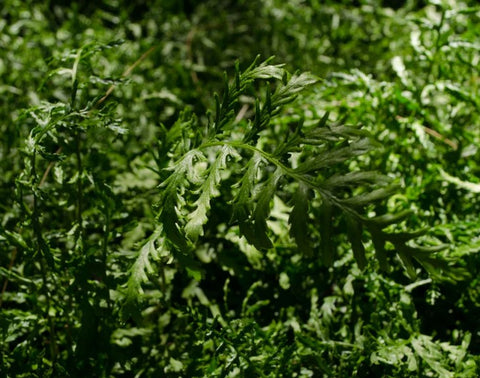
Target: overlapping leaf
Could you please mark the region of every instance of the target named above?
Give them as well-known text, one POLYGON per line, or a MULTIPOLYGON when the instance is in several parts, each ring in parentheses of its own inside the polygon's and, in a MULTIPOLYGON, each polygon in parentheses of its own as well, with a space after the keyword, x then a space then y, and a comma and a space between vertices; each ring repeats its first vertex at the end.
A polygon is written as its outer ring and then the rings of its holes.
MULTIPOLYGON (((416 268, 412 261, 418 261, 430 271, 436 266, 447 270, 447 265, 438 264, 432 254, 444 246, 416 247, 411 242, 424 234, 424 230, 412 232, 387 232, 387 227, 404 221, 411 213, 381 214, 371 217, 365 215, 368 208, 390 197, 398 189, 387 176, 372 171, 350 170, 347 163, 377 146, 366 130, 356 126, 336 124, 328 125, 328 113, 318 121, 305 126, 302 121, 295 127, 290 127, 277 145, 269 145, 270 141, 279 137, 272 134, 275 117, 279 116, 283 107, 295 99, 300 91, 318 81, 310 74, 290 75, 279 65, 259 64, 255 63, 242 74, 238 68, 233 82, 226 82, 223 97, 217 97, 215 118, 206 127, 207 133, 201 137, 195 129, 197 122, 188 122, 188 115, 183 114, 181 131, 174 127, 175 133, 165 133, 170 138, 162 145, 171 147, 162 151, 173 155, 170 164, 158 168, 163 180, 160 189, 157 217, 167 244, 180 251, 183 257, 190 253, 200 241, 210 216, 212 199, 233 194, 233 199, 228 201, 231 211, 230 225, 238 224, 240 232, 248 242, 260 250, 270 249, 275 245, 268 224, 274 197, 281 196, 291 202, 292 207, 288 221, 291 236, 301 251, 308 255, 318 253, 324 264, 331 265, 335 260, 336 247, 334 235, 341 218, 347 225, 347 233, 355 257, 360 267, 364 269, 368 261, 363 239, 371 237, 380 266, 388 270, 390 259, 397 254, 409 275, 414 277, 416 268), (255 110, 252 117, 239 125, 235 119, 240 99, 256 80, 277 80, 274 91, 268 83, 263 101, 260 96, 254 100, 255 110), (222 192, 221 184, 225 173, 233 187, 230 193, 222 192), (185 139, 194 135, 195 142, 185 139), (231 132, 236 127, 244 130, 231 132)), ((148 270, 148 264, 143 263, 143 267, 148 270)))
POLYGON ((188 238, 193 241, 197 240, 199 236, 203 235, 203 225, 207 222, 208 218, 207 214, 210 209, 210 199, 219 195, 217 187, 221 179, 220 171, 227 167, 227 161, 229 157, 235 157, 240 155, 229 145, 223 145, 215 160, 209 169, 199 190, 200 194, 199 198, 194 203, 195 210, 187 216, 188 221, 185 227, 185 232, 188 238))

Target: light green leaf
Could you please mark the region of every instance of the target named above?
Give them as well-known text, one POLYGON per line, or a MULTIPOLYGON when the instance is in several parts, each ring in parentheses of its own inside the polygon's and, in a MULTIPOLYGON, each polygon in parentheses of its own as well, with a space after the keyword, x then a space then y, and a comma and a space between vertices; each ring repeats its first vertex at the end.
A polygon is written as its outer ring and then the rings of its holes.
POLYGON ((480 184, 478 184, 466 181, 463 181, 456 177, 450 175, 443 170, 443 169, 440 168, 438 169, 441 175, 446 181, 451 183, 461 188, 474 193, 480 193, 480 184))
POLYGON ((167 248, 165 238, 162 236, 163 232, 163 228, 160 224, 143 245, 134 263, 129 271, 129 278, 127 283, 125 292, 126 298, 126 302, 133 303, 137 301, 139 294, 143 293, 142 285, 148 278, 148 274, 154 273, 155 270, 152 268, 151 261, 152 260, 158 261, 161 256, 169 256, 170 252, 167 248))
POLYGON ((175 166, 167 169, 173 171, 170 175, 159 187, 163 189, 159 200, 156 205, 159 210, 157 217, 163 225, 164 232, 170 241, 176 246, 182 250, 186 250, 188 244, 183 233, 181 233, 179 228, 180 224, 180 220, 178 215, 177 206, 181 198, 178 193, 184 189, 187 173, 193 170, 194 162, 203 158, 203 154, 197 150, 191 150, 180 159, 175 166))
POLYGON ((216 159, 209 169, 205 179, 199 190, 200 194, 194 205, 196 209, 187 216, 188 221, 185 227, 185 232, 188 238, 192 241, 196 241, 199 236, 203 235, 203 226, 208 220, 207 214, 210 209, 210 199, 219 195, 217 187, 221 179, 221 171, 227 167, 227 161, 228 157, 240 157, 236 151, 230 145, 223 145, 220 149, 216 159))
POLYGON ((254 68, 249 72, 247 72, 240 77, 243 79, 251 80, 254 79, 270 79, 275 78, 273 79, 281 80, 285 72, 283 64, 277 65, 273 65, 265 64, 268 62, 265 62, 254 68))
POLYGON ((277 106, 283 105, 293 100, 297 94, 303 90, 307 87, 316 83, 320 80, 313 75, 307 72, 297 75, 293 75, 284 86, 279 86, 272 96, 272 104, 275 104, 277 106))

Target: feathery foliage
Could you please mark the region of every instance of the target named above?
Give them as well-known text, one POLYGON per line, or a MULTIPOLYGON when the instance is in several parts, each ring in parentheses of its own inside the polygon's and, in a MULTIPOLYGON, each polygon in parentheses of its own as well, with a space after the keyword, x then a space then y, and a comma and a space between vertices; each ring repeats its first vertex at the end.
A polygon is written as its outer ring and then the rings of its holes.
MULTIPOLYGON (((369 133, 359 126, 328 124, 328 112, 320 119, 307 119, 303 114, 299 120, 280 123, 284 109, 299 93, 317 82, 315 77, 307 73, 291 75, 279 65, 272 65, 267 61, 260 64, 255 62, 242 73, 236 65, 234 80, 226 81, 223 96, 216 96, 216 113, 203 126, 191 112, 182 116, 178 124, 183 133, 177 133, 176 126, 159 141, 164 160, 157 160, 157 171, 162 179, 156 217, 168 245, 174 255, 190 255, 202 243, 201 238, 205 234, 204 227, 209 219, 212 200, 228 204, 231 219, 225 227, 238 226, 239 234, 258 250, 268 250, 274 247, 268 225, 274 196, 293 206, 288 217, 290 234, 303 254, 316 256, 329 266, 335 261, 335 246, 332 239, 333 227, 339 217, 346 226, 357 263, 363 269, 367 264, 363 239, 364 229, 372 239, 380 266, 387 271, 394 253, 398 255, 410 277, 416 278, 416 270, 413 260, 417 261, 433 275, 454 280, 460 271, 434 255, 445 245, 422 246, 410 243, 424 234, 424 230, 412 232, 391 230, 393 226, 405 220, 412 213, 381 214, 377 203, 386 200, 396 192, 397 188, 388 177, 372 171, 349 171, 345 164, 366 153, 376 145, 369 133), (248 100, 255 107, 249 118, 239 120, 237 116, 242 107, 248 104, 242 97, 248 95, 256 82, 265 82, 264 99, 254 92, 253 98, 248 100), (222 180, 235 190, 222 193, 222 180), (369 217, 368 210, 376 215, 369 217), (387 249, 387 243, 394 247, 387 249)), ((129 278, 127 302, 138 299, 140 284, 152 266, 147 262, 152 242, 148 241, 141 251, 129 278)))
POLYGON ((0 235, 0 376, 19 377, 135 376, 140 377, 221 377, 477 376, 480 348, 477 332, 480 301, 478 151, 480 141, 478 47, 480 9, 474 1, 383 2, 379 0, 340 1, 167 1, 43 2, 3 0, 0 15, 0 235))

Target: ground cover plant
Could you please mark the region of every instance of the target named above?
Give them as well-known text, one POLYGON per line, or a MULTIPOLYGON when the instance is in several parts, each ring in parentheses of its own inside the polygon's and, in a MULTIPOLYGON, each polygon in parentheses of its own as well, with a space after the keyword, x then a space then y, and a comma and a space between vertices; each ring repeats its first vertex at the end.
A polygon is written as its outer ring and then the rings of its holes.
POLYGON ((165 1, 43 2, 6 0, 0 11, 0 133, 0 217, 0 375, 10 377, 127 376, 244 377, 373 377, 477 377, 480 348, 478 329, 479 211, 479 59, 480 7, 469 1, 386 2, 376 1, 165 1))

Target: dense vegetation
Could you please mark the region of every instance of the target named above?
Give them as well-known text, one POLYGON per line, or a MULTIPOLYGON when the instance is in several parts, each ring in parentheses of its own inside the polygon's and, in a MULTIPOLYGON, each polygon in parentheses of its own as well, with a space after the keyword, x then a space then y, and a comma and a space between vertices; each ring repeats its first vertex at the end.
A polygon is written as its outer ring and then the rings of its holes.
POLYGON ((0 207, 0 374, 9 377, 127 376, 314 377, 477 377, 480 349, 478 326, 480 251, 479 151, 480 139, 480 8, 472 1, 251 1, 134 1, 72 2, 4 0, 0 12, 0 207))

